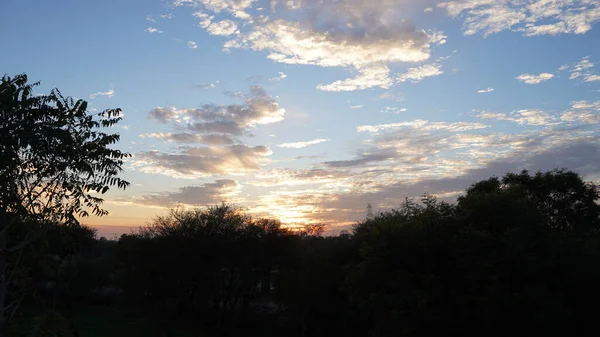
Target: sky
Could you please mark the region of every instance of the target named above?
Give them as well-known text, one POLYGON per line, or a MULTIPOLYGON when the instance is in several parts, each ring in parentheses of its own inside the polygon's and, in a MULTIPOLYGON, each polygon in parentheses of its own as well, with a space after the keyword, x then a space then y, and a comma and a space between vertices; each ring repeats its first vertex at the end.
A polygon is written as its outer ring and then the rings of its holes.
POLYGON ((324 223, 333 233, 365 218, 368 203, 378 212, 398 207, 404 199, 428 193, 450 201, 476 181, 525 169, 533 171, 564 167, 580 173, 586 180, 600 182, 600 1, 594 0, 128 0, 79 1, 5 0, 0 2, 0 74, 27 74, 31 81, 40 81, 39 94, 57 88, 65 95, 89 101, 90 112, 122 107, 124 119, 112 131, 122 134, 118 148, 131 153, 122 176, 132 184, 128 190, 112 190, 104 196, 109 216, 83 220, 110 237, 144 224, 173 207, 195 207, 219 204, 222 200, 242 207, 255 216, 276 217, 289 224, 324 223))

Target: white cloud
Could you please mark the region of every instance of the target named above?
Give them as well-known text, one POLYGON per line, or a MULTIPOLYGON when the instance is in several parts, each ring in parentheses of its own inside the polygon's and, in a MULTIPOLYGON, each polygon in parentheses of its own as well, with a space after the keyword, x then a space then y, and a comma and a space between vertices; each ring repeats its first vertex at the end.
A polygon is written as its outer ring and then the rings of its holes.
POLYGON ((600 101, 593 102, 585 101, 577 101, 572 103, 571 109, 567 111, 561 116, 561 120, 568 122, 578 122, 584 124, 596 124, 600 123, 600 101))
POLYGON ((156 21, 152 16, 148 15, 147 17, 146 15, 146 20, 153 23, 156 23, 156 21))
POLYGON ((295 149, 304 148, 308 146, 314 145, 330 141, 327 139, 319 138, 321 139, 317 139, 310 141, 301 142, 285 143, 277 145, 277 147, 286 148, 293 148, 295 149))
POLYGON ((312 65, 324 67, 346 67, 358 72, 357 77, 320 85, 319 89, 329 91, 347 91, 378 87, 387 88, 395 83, 388 75, 390 65, 396 63, 425 61, 430 58, 432 47, 447 43, 447 36, 441 31, 428 31, 415 27, 406 15, 409 4, 392 0, 383 0, 374 2, 353 0, 349 1, 320 1, 316 0, 288 1, 270 0, 270 15, 254 14, 249 10, 260 3, 250 0, 176 0, 174 6, 191 6, 195 9, 194 16, 200 19, 200 27, 215 35, 236 35, 224 44, 224 50, 239 48, 266 52, 269 59, 282 63, 312 65), (214 23, 215 17, 226 15, 230 18, 214 23))
POLYGON ((478 90, 477 93, 489 93, 494 91, 495 89, 491 87, 489 87, 485 89, 478 90))
POLYGON ((238 25, 234 22, 230 20, 224 20, 217 22, 210 23, 206 29, 212 35, 227 36, 239 33, 238 29, 238 25))
POLYGON ((173 19, 174 17, 174 15, 170 13, 166 13, 168 14, 164 14, 160 15, 161 18, 167 20, 173 19))
POLYGON ((542 73, 538 75, 530 74, 522 74, 515 78, 523 83, 530 84, 538 84, 546 81, 551 79, 555 76, 554 75, 549 73, 542 73))
POLYGON ((592 72, 594 65, 589 59, 589 56, 587 56, 582 58, 579 62, 574 65, 573 66, 570 71, 570 75, 569 79, 573 80, 578 78, 585 82, 589 82, 600 81, 600 77, 592 72))
POLYGON ((600 75, 590 74, 591 75, 587 75, 584 79, 585 82, 591 82, 600 81, 600 75))
POLYGON ((556 118, 552 116, 541 110, 531 110, 523 109, 521 110, 514 111, 509 114, 484 112, 479 113, 477 117, 484 119, 490 119, 510 121, 523 125, 543 126, 552 125, 556 124, 556 118))
POLYGON ((378 96, 379 99, 390 100, 401 102, 405 100, 405 99, 404 95, 400 92, 397 92, 387 91, 378 96))
POLYGON ((364 107, 364 105, 354 105, 349 107, 352 109, 360 109, 364 107))
POLYGON ((140 134, 139 137, 142 138, 152 138, 175 142, 180 143, 186 143, 190 144, 195 143, 200 143, 212 145, 229 145, 234 143, 234 141, 230 135, 224 134, 210 134, 202 135, 189 132, 181 132, 179 133, 160 133, 140 134))
POLYGON ((385 66, 380 66, 376 67, 361 69, 356 77, 343 80, 339 80, 330 84, 321 84, 317 86, 318 89, 324 91, 347 91, 362 90, 374 87, 389 88, 392 84, 392 80, 389 76, 389 69, 385 66))
POLYGON ((431 77, 440 75, 444 73, 441 64, 437 63, 432 63, 434 64, 429 64, 425 65, 415 68, 411 68, 405 73, 398 76, 397 80, 401 82, 411 81, 412 82, 418 82, 422 80, 427 77, 431 77))
POLYGON ((216 88, 216 87, 218 83, 219 85, 220 81, 216 81, 215 83, 203 83, 195 84, 194 87, 201 89, 212 89, 216 88))
POLYGON ((94 99, 98 97, 106 97, 110 98, 114 96, 115 92, 113 89, 111 89, 105 92, 98 92, 90 95, 89 97, 90 99, 94 99))
POLYGON ((189 41, 187 44, 190 49, 197 49, 198 46, 196 42, 192 41, 189 41))
POLYGON ((392 129, 413 128, 429 131, 438 130, 443 130, 452 132, 456 132, 488 128, 489 126, 481 123, 463 122, 455 122, 451 123, 443 122, 431 122, 424 120, 413 120, 415 121, 386 124, 374 125, 365 125, 357 126, 357 132, 366 132, 375 133, 384 130, 392 129))
POLYGON ((453 17, 460 17, 464 19, 463 31, 465 35, 472 35, 480 32, 485 36, 507 30, 520 32, 525 36, 568 34, 583 34, 592 29, 592 24, 600 20, 600 3, 593 0, 530 0, 526 1, 518 0, 458 0, 440 3, 438 7, 446 9, 449 15, 453 17))
POLYGON ((158 33, 160 34, 164 32, 156 28, 152 27, 148 27, 146 30, 146 32, 153 33, 158 33))
POLYGON ((391 107, 387 107, 381 112, 396 114, 409 111, 405 108, 391 107))
POLYGON ((424 9, 424 12, 427 13, 433 12, 433 8, 432 7, 428 7, 424 9))
POLYGON ((260 87, 255 86, 251 88, 251 92, 246 98, 244 104, 217 105, 213 104, 206 104, 196 109, 178 109, 174 107, 167 108, 161 107, 155 108, 149 112, 149 117, 162 123, 174 122, 179 124, 184 123, 187 125, 187 129, 196 133, 207 134, 214 133, 236 135, 242 135, 250 128, 263 124, 269 124, 281 121, 284 117, 285 109, 281 108, 274 98, 270 96, 260 87))
POLYGON ((170 151, 148 151, 136 154, 130 165, 132 169, 147 173, 160 174, 180 178, 193 179, 218 174, 243 174, 247 172, 259 170, 268 163, 272 152, 268 147, 260 145, 248 146, 233 137, 250 136, 250 131, 258 125, 271 124, 283 120, 285 112, 273 97, 269 96, 261 87, 252 86, 249 94, 243 95, 244 103, 226 105, 206 104, 194 109, 178 109, 174 107, 165 108, 159 107, 152 109, 149 113, 150 118, 164 124, 170 123, 177 133, 163 133, 141 134, 141 138, 154 138, 184 144, 197 144, 202 146, 189 146, 177 145, 170 151))
POLYGON ((286 78, 287 78, 287 74, 286 74, 283 72, 278 72, 278 76, 273 78, 270 78, 269 81, 276 82, 278 82, 286 78))

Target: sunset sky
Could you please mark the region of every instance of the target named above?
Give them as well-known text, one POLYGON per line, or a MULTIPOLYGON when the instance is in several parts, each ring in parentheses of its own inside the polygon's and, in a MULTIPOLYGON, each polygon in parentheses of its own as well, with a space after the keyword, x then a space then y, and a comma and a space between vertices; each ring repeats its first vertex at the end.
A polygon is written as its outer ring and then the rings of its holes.
POLYGON ((84 223, 102 227, 100 232, 108 235, 126 232, 127 228, 142 225, 175 204, 205 206, 225 201, 246 207, 251 214, 277 217, 287 223, 325 223, 337 230, 365 217, 368 202, 377 211, 396 207, 407 197, 416 197, 426 192, 451 201, 474 181, 520 169, 539 170, 566 167, 581 173, 587 180, 600 181, 600 0, 199 0, 118 0, 86 1, 4 0, 0 1, 0 75, 27 73, 31 81, 41 81, 40 94, 57 86, 63 94, 88 100, 93 111, 121 107, 125 118, 114 131, 123 135, 118 146, 134 155, 126 163, 123 177, 132 183, 127 191, 112 190, 106 196, 107 217, 86 219, 84 223))

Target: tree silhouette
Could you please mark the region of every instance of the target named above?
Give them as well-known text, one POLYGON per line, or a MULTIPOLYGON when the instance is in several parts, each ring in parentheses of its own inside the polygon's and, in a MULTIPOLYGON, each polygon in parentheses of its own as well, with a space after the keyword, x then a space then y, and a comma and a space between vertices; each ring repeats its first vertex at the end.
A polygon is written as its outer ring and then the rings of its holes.
POLYGON ((33 90, 39 83, 29 84, 26 74, 13 77, 3 76, 0 86, 0 330, 5 326, 21 299, 7 292, 6 261, 9 256, 18 252, 42 235, 47 227, 54 224, 77 225, 79 217, 87 217, 90 213, 100 216, 108 214, 101 206, 103 200, 99 195, 107 192, 111 187, 126 188, 130 184, 117 176, 122 171, 123 159, 130 155, 109 147, 119 141, 119 135, 104 133, 100 129, 112 127, 121 120, 119 109, 110 109, 96 115, 88 114, 86 101, 63 97, 56 88, 47 95, 34 95, 33 90), (27 222, 31 223, 33 231, 17 242, 8 245, 7 236, 13 227, 27 222))

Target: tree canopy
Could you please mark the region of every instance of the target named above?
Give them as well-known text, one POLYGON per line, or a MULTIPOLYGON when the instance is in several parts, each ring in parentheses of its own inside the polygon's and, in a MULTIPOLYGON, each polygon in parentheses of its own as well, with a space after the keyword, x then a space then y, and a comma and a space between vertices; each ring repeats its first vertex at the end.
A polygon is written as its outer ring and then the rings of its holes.
POLYGON ((12 77, 3 76, 0 83, 0 329, 12 314, 12 304, 5 304, 7 284, 5 280, 6 256, 18 252, 42 235, 50 225, 78 225, 79 218, 92 214, 100 216, 108 213, 101 207, 103 200, 101 196, 112 187, 125 188, 130 184, 119 177, 125 158, 130 155, 111 147, 119 141, 119 134, 103 133, 102 129, 112 127, 121 120, 121 109, 110 109, 94 115, 89 113, 86 102, 63 96, 57 88, 46 95, 33 92, 40 83, 29 83, 26 74, 12 77), (7 247, 7 236, 16 226, 25 224, 32 231, 17 242, 11 242, 7 247))

